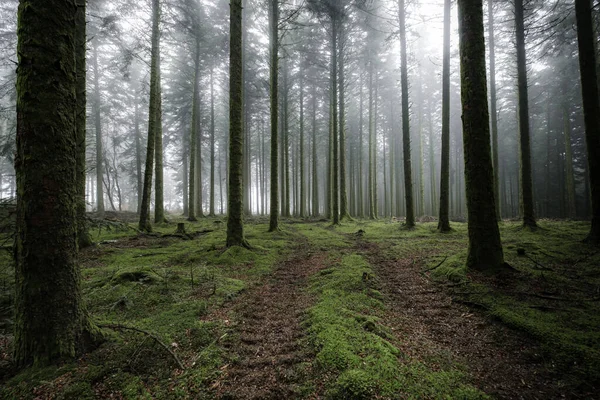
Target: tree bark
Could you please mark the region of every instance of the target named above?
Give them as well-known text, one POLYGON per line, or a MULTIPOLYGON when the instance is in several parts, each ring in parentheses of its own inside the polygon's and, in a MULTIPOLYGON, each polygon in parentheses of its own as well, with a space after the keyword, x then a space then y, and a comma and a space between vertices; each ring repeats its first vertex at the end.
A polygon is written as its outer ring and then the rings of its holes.
POLYGON ((493 0, 488 0, 488 17, 489 57, 490 79, 490 103, 491 125, 492 155, 494 174, 494 192, 496 208, 496 213, 499 221, 501 218, 501 213, 499 189, 499 174, 498 155, 499 151, 498 146, 498 124, 497 101, 495 75, 496 75, 495 60, 495 46, 494 25, 493 4, 493 0))
POLYGON ((411 228, 415 226, 412 175, 410 136, 409 107, 408 86, 408 73, 406 43, 406 34, 404 0, 399 0, 400 45, 401 49, 401 84, 403 141, 404 173, 406 212, 406 227, 411 228))
POLYGON ((200 38, 196 36, 196 41, 194 63, 194 71, 192 110, 192 114, 190 142, 189 150, 190 154, 189 171, 189 185, 188 194, 189 198, 188 203, 188 221, 197 221, 196 214, 196 197, 197 191, 202 189, 196 187, 196 168, 198 132, 199 118, 199 95, 200 73, 200 38))
POLYGON ((491 157, 486 77, 485 53, 482 0, 458 0, 461 77, 461 92, 466 193, 467 199, 469 244, 467 262, 467 268, 495 271, 504 264, 503 252, 497 220, 493 191, 493 170, 491 157))
POLYGON ((589 183, 591 194, 592 215, 591 228, 586 241, 595 244, 600 243, 600 119, 600 105, 598 93, 597 74, 596 68, 597 64, 595 46, 596 37, 593 29, 591 4, 589 0, 575 0, 576 9, 577 31, 582 92, 588 161, 589 183))
POLYGON ((80 272, 77 258, 77 191, 76 183, 78 148, 77 137, 78 103, 78 77, 76 61, 77 46, 81 44, 81 31, 77 31, 78 9, 76 0, 57 0, 33 1, 21 0, 18 13, 17 125, 17 152, 15 160, 17 187, 17 232, 15 244, 16 284, 15 313, 14 359, 15 367, 40 366, 71 359, 101 337, 87 317, 81 295, 80 272))
POLYGON ((229 146, 229 176, 228 199, 228 213, 226 247, 237 246, 250 247, 244 237, 243 222, 243 151, 244 134, 243 129, 243 84, 242 77, 243 73, 242 60, 242 0, 231 0, 230 5, 230 92, 229 117, 230 121, 229 146))
POLYGON ((450 194, 449 189, 450 161, 450 30, 451 24, 450 19, 451 15, 451 0, 444 0, 444 39, 442 85, 442 128, 441 161, 440 198, 440 203, 438 229, 441 232, 449 232, 451 229, 449 221, 449 198, 450 194))
POLYGON ((279 231, 279 201, 278 172, 278 104, 278 63, 279 59, 278 54, 279 45, 278 30, 279 13, 278 4, 278 0, 270 0, 269 20, 270 42, 269 50, 270 50, 270 118, 271 140, 270 181, 270 213, 269 232, 279 231))
POLYGON ((148 125, 148 130, 147 147, 141 208, 140 213, 139 230, 149 232, 153 231, 150 220, 150 208, 152 185, 152 180, 154 165, 155 150, 157 130, 157 120, 156 116, 160 111, 159 105, 157 99, 159 95, 159 79, 158 74, 159 54, 159 23, 160 19, 159 10, 160 5, 159 0, 153 0, 152 48, 151 53, 150 78, 149 120, 148 125))
POLYGON ((77 100, 76 119, 76 147, 77 151, 76 174, 76 178, 77 200, 76 204, 77 212, 77 230, 78 244, 79 248, 84 248, 93 244, 92 239, 89 233, 86 215, 86 103, 86 48, 87 44, 86 39, 86 4, 84 0, 77 0, 76 27, 75 48, 76 66, 76 96, 77 100))
POLYGON ((518 89, 518 101, 520 157, 521 206, 523 215, 523 225, 530 228, 535 228, 537 225, 535 220, 532 176, 530 134, 528 103, 528 92, 525 45, 524 15, 523 0, 515 0, 515 20, 517 59, 518 89))

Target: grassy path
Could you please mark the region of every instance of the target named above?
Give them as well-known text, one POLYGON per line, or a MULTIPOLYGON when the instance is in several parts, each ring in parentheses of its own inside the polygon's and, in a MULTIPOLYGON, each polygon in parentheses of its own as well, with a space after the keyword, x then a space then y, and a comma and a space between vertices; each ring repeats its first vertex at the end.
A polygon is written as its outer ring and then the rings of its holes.
POLYGON ((292 255, 276 267, 272 275, 265 283, 254 288, 248 293, 237 300, 232 309, 238 338, 229 345, 233 362, 224 369, 224 374, 214 385, 216 397, 226 399, 285 399, 299 397, 304 386, 312 355, 299 341, 304 335, 301 325, 301 319, 305 311, 312 303, 312 297, 306 292, 307 278, 325 267, 325 252, 312 253, 307 241, 302 241, 292 255))

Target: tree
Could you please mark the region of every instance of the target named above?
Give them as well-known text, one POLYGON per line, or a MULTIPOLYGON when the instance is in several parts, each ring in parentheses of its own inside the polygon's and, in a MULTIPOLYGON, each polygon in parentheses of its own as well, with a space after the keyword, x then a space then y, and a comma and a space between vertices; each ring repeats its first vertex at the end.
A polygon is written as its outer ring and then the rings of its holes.
POLYGON ((499 182, 498 141, 498 123, 497 100, 496 87, 495 46, 494 25, 493 4, 493 0, 488 0, 488 26, 489 48, 490 87, 490 102, 491 124, 492 156, 494 172, 494 192, 496 204, 496 213, 499 220, 501 220, 499 182))
POLYGON ((487 91, 482 0, 458 0, 461 78, 461 92, 466 192, 467 200, 469 245, 467 263, 467 268, 494 270, 502 266, 504 261, 496 215, 493 190, 493 171, 490 148, 489 117, 487 102, 487 91))
POLYGON ((80 0, 77 2, 76 27, 76 75, 76 96, 77 100, 76 121, 76 142, 77 160, 76 164, 77 216, 77 229, 78 245, 80 249, 92 245, 92 240, 88 230, 86 215, 86 201, 85 197, 86 179, 86 44, 86 5, 85 0, 80 0))
POLYGON ((527 77, 525 43, 524 13, 523 0, 515 0, 515 22, 517 57, 518 91, 518 108, 520 155, 520 163, 521 203, 523 218, 523 226, 531 228, 536 228, 536 223, 534 213, 533 186, 532 177, 530 136, 527 77))
POLYGON ((269 232, 271 232, 279 230, 279 198, 278 175, 278 100, 278 63, 279 59, 278 54, 279 45, 278 28, 279 15, 278 0, 270 0, 269 21, 269 47, 270 67, 269 71, 270 77, 270 117, 271 141, 270 196, 270 215, 269 232))
POLYGON ((14 362, 19 368, 31 365, 44 365, 72 358, 76 355, 76 350, 97 340, 99 335, 86 316, 81 295, 80 275, 77 257, 77 204, 78 122, 78 97, 77 46, 81 44, 81 30, 77 28, 77 21, 81 21, 76 1, 55 0, 33 1, 22 0, 19 5, 17 92, 17 155, 15 161, 18 191, 17 208, 17 233, 15 250, 16 280, 14 362))
POLYGON ((406 228, 412 228, 415 224, 413 196, 412 173, 411 159, 410 136, 409 106, 408 87, 408 71, 407 62, 406 39, 405 8, 403 0, 398 0, 399 12, 400 39, 401 55, 401 74, 402 120, 403 142, 404 172, 405 195, 406 209, 406 228))
POLYGON ((441 232, 447 232, 451 230, 449 220, 449 206, 450 154, 450 24, 451 0, 444 0, 444 32, 442 86, 442 137, 441 160, 440 199, 440 205, 438 229, 441 232))
POLYGON ((250 247, 244 237, 243 224, 243 178, 242 174, 243 164, 243 97, 242 90, 243 86, 242 77, 242 0, 231 0, 230 7, 230 81, 229 116, 230 120, 229 137, 229 173, 227 234, 226 243, 227 247, 236 246, 250 247))
POLYGON ((158 129, 157 125, 158 121, 157 116, 160 111, 159 98, 160 94, 159 61, 159 33, 160 11, 160 0, 153 0, 152 29, 152 39, 150 73, 150 85, 149 116, 147 146, 143 191, 140 212, 139 228, 141 231, 152 232, 152 227, 150 221, 150 203, 155 152, 156 141, 156 137, 158 129))
POLYGON ((597 64, 595 44, 596 38, 593 27, 592 10, 589 0, 575 0, 576 13, 578 46, 584 114, 586 145, 587 143, 589 177, 591 190, 592 210, 592 219, 590 232, 586 238, 587 243, 600 244, 600 119, 600 106, 597 75, 597 64))

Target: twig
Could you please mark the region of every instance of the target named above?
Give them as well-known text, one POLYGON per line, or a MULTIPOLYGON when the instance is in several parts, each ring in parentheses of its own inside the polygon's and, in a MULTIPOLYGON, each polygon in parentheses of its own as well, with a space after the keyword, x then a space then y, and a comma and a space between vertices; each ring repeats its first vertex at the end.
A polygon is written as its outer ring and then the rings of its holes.
POLYGON ((449 256, 445 256, 445 257, 440 263, 435 266, 431 268, 425 270, 421 272, 424 273, 435 270, 436 269, 442 265, 446 260, 448 257, 449 256))
POLYGON ((555 270, 547 267, 538 262, 534 259, 526 255, 524 256, 531 261, 536 265, 542 269, 542 270, 553 271, 555 270))
POLYGON ((135 327, 118 324, 102 324, 97 327, 111 329, 116 331, 125 330, 129 330, 145 334, 153 339, 166 350, 168 351, 170 355, 174 358, 178 365, 180 369, 185 370, 185 368, 183 364, 177 355, 163 342, 154 334, 148 331, 135 327))

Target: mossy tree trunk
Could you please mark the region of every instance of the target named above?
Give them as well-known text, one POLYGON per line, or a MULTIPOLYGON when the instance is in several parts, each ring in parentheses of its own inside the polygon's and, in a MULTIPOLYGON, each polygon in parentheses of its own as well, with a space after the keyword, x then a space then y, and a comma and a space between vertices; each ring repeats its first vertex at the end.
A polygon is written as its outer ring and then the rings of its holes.
POLYGON ((94 80, 94 102, 93 107, 96 144, 96 210, 99 218, 103 218, 105 212, 103 182, 103 156, 102 133, 101 114, 100 110, 101 104, 101 97, 99 83, 98 45, 97 38, 92 41, 94 72, 93 82, 94 80))
POLYGON ((399 16, 400 36, 401 58, 401 77, 402 119, 403 141, 404 180, 405 187, 406 227, 411 229, 415 225, 412 176, 410 135, 408 84, 408 73, 406 43, 405 8, 404 0, 399 0, 399 16))
POLYGON ((532 178, 531 154, 528 100, 528 90, 525 45, 524 13, 523 0, 515 0, 515 24, 517 56, 518 94, 519 135, 520 151, 520 178, 521 188, 520 192, 523 221, 523 225, 530 228, 534 228, 537 226, 534 213, 533 187, 532 178))
POLYGON ((77 152, 76 175, 77 203, 76 201, 77 215, 77 230, 78 244, 79 248, 89 247, 93 242, 88 230, 88 226, 86 216, 86 108, 86 48, 87 44, 86 37, 86 5, 85 0, 77 0, 76 29, 76 74, 77 83, 76 94, 77 101, 76 118, 76 140, 77 152))
POLYGON ((338 24, 336 20, 332 18, 331 23, 331 64, 330 77, 332 88, 331 98, 332 130, 332 190, 332 223, 335 225, 340 223, 340 205, 339 201, 340 197, 339 180, 339 156, 338 125, 338 104, 337 89, 338 91, 337 80, 338 34, 338 24))
POLYGON ((482 0, 459 0, 459 25, 463 138, 468 219, 468 230, 469 244, 467 262, 467 268, 495 270, 504 264, 503 252, 497 220, 493 189, 493 170, 491 157, 487 93, 483 14, 482 0))
POLYGON ((304 119, 304 81, 303 76, 304 72, 301 64, 300 69, 300 100, 299 98, 300 106, 300 119, 299 156, 299 169, 300 175, 299 186, 300 184, 299 193, 299 217, 303 219, 306 215, 306 203, 307 197, 306 192, 305 161, 304 156, 305 158, 304 119))
POLYGON ((358 161, 358 210, 357 214, 359 218, 364 218, 365 214, 364 209, 364 194, 363 187, 364 189, 363 180, 363 142, 364 144, 363 133, 364 130, 363 125, 364 124, 363 117, 364 106, 363 85, 363 76, 364 74, 362 70, 360 73, 359 96, 359 128, 358 161))
POLYGON ((493 4, 493 0, 488 0, 488 27, 489 57, 490 79, 490 103, 491 125, 492 155, 494 174, 494 191, 496 206, 496 213, 499 220, 501 220, 501 212, 499 186, 499 163, 498 159, 499 155, 498 142, 498 124, 497 101, 495 75, 496 75, 495 58, 495 44, 494 25, 493 4))
POLYGON ((369 127, 369 139, 368 152, 369 150, 368 195, 369 217, 372 220, 377 218, 375 201, 376 202, 376 145, 376 141, 374 129, 373 90, 374 86, 373 79, 373 60, 369 60, 369 100, 368 98, 369 115, 368 121, 369 127))
POLYGON ((244 161, 243 152, 244 133, 243 128, 243 113, 242 50, 242 0, 231 0, 230 5, 230 90, 229 113, 230 124, 229 143, 229 172, 227 232, 226 243, 227 247, 236 246, 250 247, 244 238, 243 221, 243 173, 242 169, 244 161))
POLYGON ((210 97, 211 95, 210 105, 210 168, 209 209, 209 216, 215 216, 215 123, 214 80, 213 71, 214 73, 214 68, 211 64, 210 75, 210 97))
MULTIPOLYGON (((157 76, 156 87, 156 95, 155 99, 156 103, 155 126, 155 198, 155 223, 161 223, 166 222, 164 211, 164 203, 163 150, 162 114, 162 96, 160 59, 160 46, 158 43, 157 52, 157 59, 156 72, 157 76)), ((159 2, 157 11, 158 17, 158 21, 160 21, 160 4, 159 2)), ((160 39, 160 29, 157 33, 160 39)))
POLYGON ((589 184, 591 191, 592 219, 591 229, 585 241, 595 244, 600 243, 600 122, 599 118, 600 112, 600 106, 597 81, 597 63, 595 45, 596 37, 594 33, 591 4, 589 0, 575 0, 576 12, 577 30, 582 91, 588 160, 589 184))
POLYGON ((271 232, 279 230, 279 211, 278 158, 278 78, 278 63, 279 59, 278 54, 279 45, 278 30, 279 15, 278 4, 278 0, 270 0, 269 7, 269 23, 270 79, 270 119, 271 139, 270 182, 270 216, 269 231, 271 232))
POLYGON ((340 194, 340 220, 350 219, 348 203, 347 183, 346 179, 347 175, 346 170, 346 130, 345 95, 345 53, 344 48, 346 35, 344 30, 344 26, 340 22, 339 33, 338 31, 339 41, 338 46, 339 50, 338 63, 338 71, 339 77, 338 81, 339 85, 339 176, 340 184, 339 188, 340 194))
POLYGON ((140 128, 139 119, 139 107, 138 92, 136 88, 135 97, 135 140, 136 162, 137 194, 137 213, 139 214, 141 209, 141 205, 143 194, 143 185, 142 162, 142 149, 140 128))
POLYGON ((449 219, 449 197, 450 161, 450 26, 451 0, 444 0, 444 30, 442 86, 442 129, 441 162, 440 197, 440 203, 438 229, 441 232, 447 232, 451 230, 449 219))
POLYGON ((159 0, 153 0, 153 13, 151 58, 150 73, 150 89, 148 130, 147 147, 142 198, 142 202, 140 210, 139 230, 149 232, 153 231, 150 220, 150 208, 155 151, 157 131, 158 131, 156 115, 161 111, 157 100, 159 95, 159 85, 160 83, 158 71, 159 59, 159 24, 160 18, 159 9, 160 5, 159 0))
POLYGON ((81 295, 80 275, 77 257, 77 215, 78 111, 78 97, 77 46, 81 44, 81 31, 78 31, 76 21, 81 21, 76 0, 49 0, 41 1, 21 0, 18 12, 17 127, 17 152, 15 160, 17 187, 17 233, 15 247, 16 279, 14 359, 15 367, 40 366, 71 359, 98 337, 97 332, 86 316, 81 295))
POLYGON ((196 155, 198 137, 199 113, 199 97, 200 63, 200 40, 198 36, 196 36, 196 41, 194 63, 194 70, 195 70, 193 83, 192 118, 191 124, 190 145, 189 149, 190 153, 189 171, 188 208, 188 221, 197 221, 196 214, 196 191, 202 188, 196 188, 196 165, 197 153, 196 155))
POLYGON ((312 183, 312 216, 318 216, 320 207, 319 206, 319 189, 318 171, 317 148, 317 120, 316 115, 317 99, 316 86, 313 82, 312 91, 312 183))

